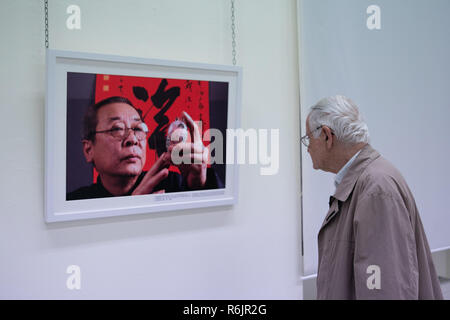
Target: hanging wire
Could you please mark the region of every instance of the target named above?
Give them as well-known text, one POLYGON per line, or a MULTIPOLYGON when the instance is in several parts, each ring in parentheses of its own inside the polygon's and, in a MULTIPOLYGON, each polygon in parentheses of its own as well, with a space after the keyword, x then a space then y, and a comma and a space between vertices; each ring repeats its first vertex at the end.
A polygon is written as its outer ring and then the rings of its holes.
POLYGON ((44 1, 45 7, 45 46, 48 50, 49 44, 48 37, 49 33, 48 28, 48 0, 46 0, 44 1))
POLYGON ((236 42, 235 23, 235 15, 234 0, 231 0, 231 19, 232 45, 232 61, 233 65, 236 65, 236 42))

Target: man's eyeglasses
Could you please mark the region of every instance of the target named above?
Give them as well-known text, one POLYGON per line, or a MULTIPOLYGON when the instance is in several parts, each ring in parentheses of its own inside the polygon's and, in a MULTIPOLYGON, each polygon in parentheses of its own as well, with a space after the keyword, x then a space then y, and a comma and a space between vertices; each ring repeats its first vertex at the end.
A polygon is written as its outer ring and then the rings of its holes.
MULTIPOLYGON (((304 146, 308 148, 309 147, 310 139, 309 135, 307 134, 305 136, 301 137, 301 142, 304 146)), ((315 129, 311 131, 310 132, 309 134, 311 134, 316 131, 322 128, 324 126, 322 125, 320 126, 315 129)))
POLYGON ((107 133, 114 137, 115 138, 122 140, 126 139, 128 136, 131 129, 134 133, 135 137, 139 140, 144 140, 147 136, 149 130, 148 129, 147 125, 143 122, 140 123, 134 127, 130 128, 126 127, 125 123, 121 122, 117 122, 119 123, 115 123, 111 129, 99 131, 94 131, 93 133, 97 134, 98 133, 107 133))

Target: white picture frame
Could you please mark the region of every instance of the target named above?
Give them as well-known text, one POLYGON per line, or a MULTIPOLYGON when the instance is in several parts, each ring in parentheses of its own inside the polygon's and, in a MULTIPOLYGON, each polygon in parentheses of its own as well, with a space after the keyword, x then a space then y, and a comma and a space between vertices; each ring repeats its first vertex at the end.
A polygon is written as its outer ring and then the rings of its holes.
POLYGON ((238 165, 225 163, 225 187, 220 189, 175 192, 173 193, 72 200, 66 200, 67 188, 67 119, 68 89, 68 73, 82 73, 100 75, 111 75, 156 78, 180 79, 228 83, 227 111, 226 122, 227 129, 238 129, 240 124, 240 112, 242 73, 242 67, 161 60, 56 50, 47 50, 47 60, 45 122, 45 217, 46 223, 138 214, 147 214, 158 212, 228 205, 232 205, 236 203, 238 195, 238 165))

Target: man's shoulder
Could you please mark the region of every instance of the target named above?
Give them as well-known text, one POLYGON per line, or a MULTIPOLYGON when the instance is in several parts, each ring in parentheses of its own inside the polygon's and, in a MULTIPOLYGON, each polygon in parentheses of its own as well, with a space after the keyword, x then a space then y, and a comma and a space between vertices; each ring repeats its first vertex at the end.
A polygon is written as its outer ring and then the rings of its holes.
POLYGON ((66 194, 66 200, 79 200, 96 198, 100 198, 110 196, 104 192, 102 192, 102 190, 96 183, 88 186, 84 186, 66 194))
POLYGON ((391 194, 399 192, 399 186, 406 186, 405 180, 399 170, 389 161, 381 156, 371 162, 361 174, 358 180, 358 186, 366 192, 364 193, 379 194, 391 194))
POLYGON ((400 178, 401 174, 397 168, 388 160, 382 156, 379 156, 378 158, 371 162, 363 173, 362 176, 371 176, 375 178, 377 177, 381 177, 392 176, 400 178))

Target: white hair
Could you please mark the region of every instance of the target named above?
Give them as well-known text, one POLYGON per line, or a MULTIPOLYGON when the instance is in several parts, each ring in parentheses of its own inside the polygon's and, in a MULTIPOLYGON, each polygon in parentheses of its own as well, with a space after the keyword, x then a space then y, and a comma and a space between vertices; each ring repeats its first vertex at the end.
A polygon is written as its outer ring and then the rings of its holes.
POLYGON ((333 132, 339 141, 350 144, 365 143, 369 143, 369 132, 368 127, 354 102, 345 96, 339 95, 334 96, 322 99, 310 108, 309 117, 309 128, 315 138, 320 136, 321 130, 314 130, 324 125, 329 127, 333 132))

